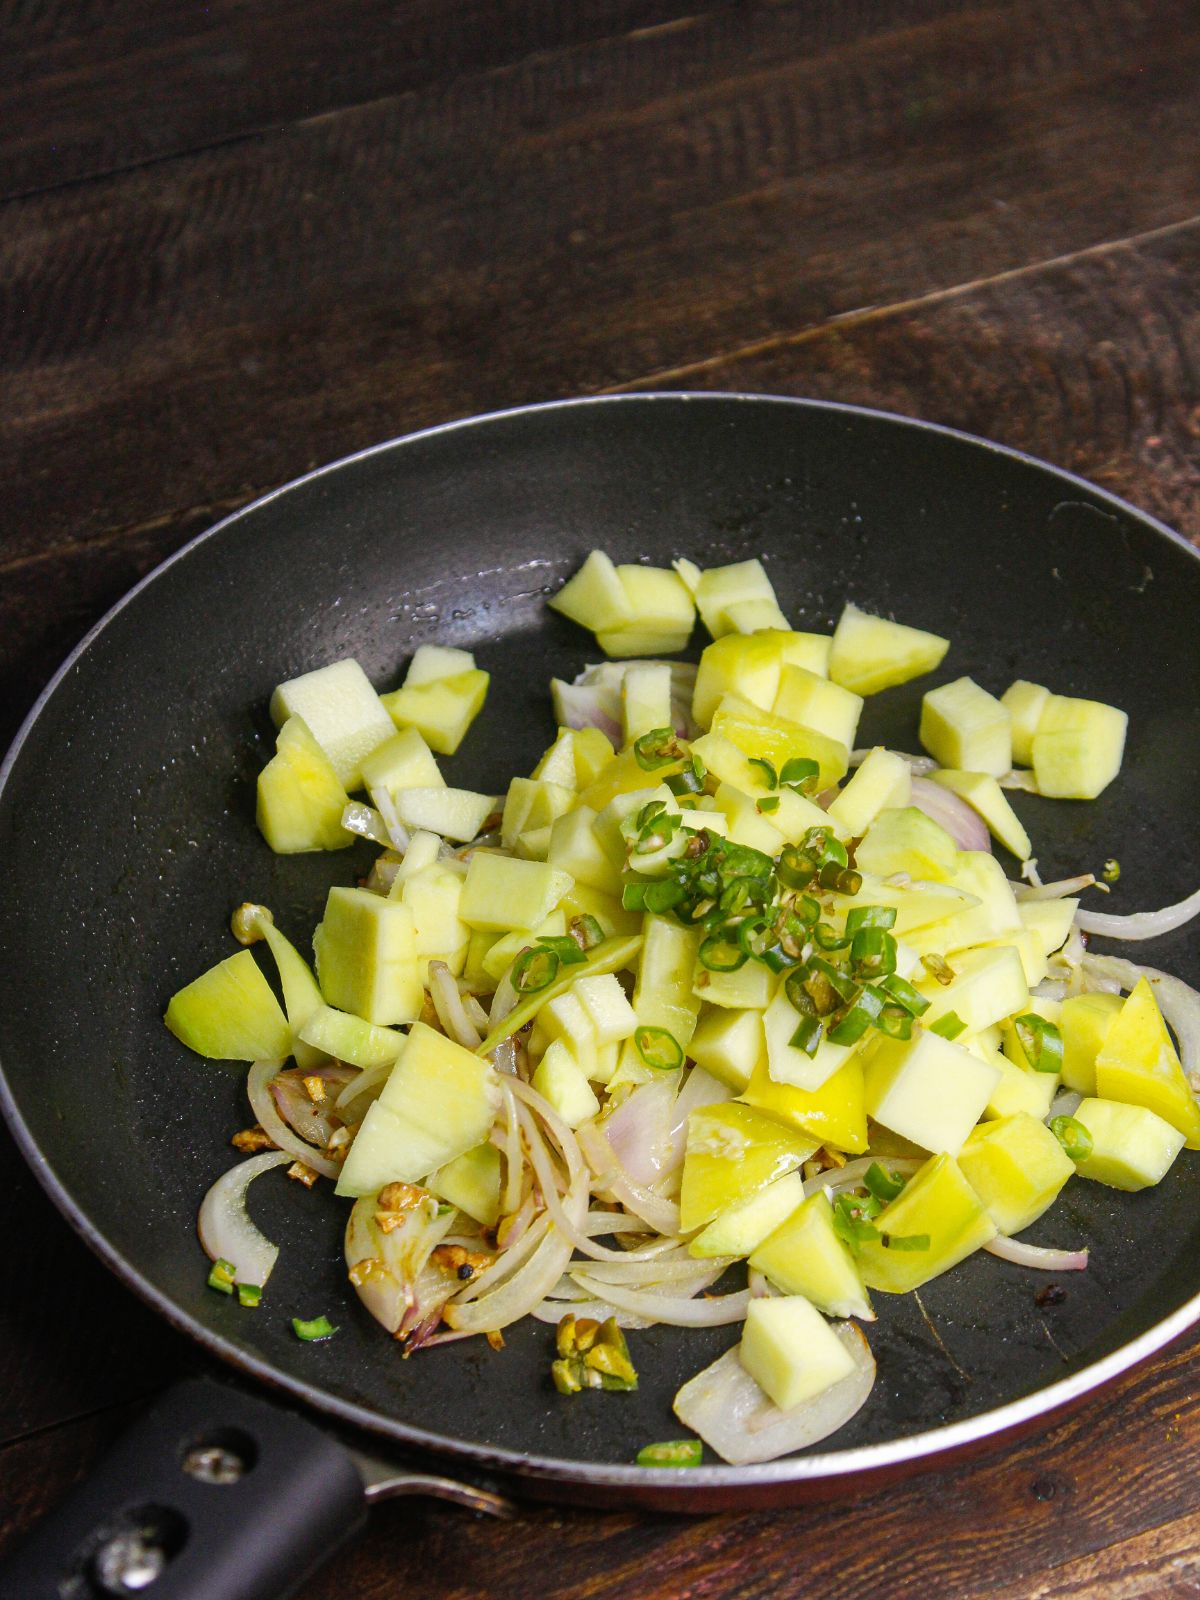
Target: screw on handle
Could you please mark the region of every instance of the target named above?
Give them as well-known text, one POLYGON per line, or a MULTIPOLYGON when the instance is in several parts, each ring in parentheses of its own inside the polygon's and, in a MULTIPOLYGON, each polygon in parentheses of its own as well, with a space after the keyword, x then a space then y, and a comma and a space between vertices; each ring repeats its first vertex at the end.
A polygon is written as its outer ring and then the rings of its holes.
POLYGON ((102 1460, 94 1474, 48 1517, 0 1571, 0 1600, 108 1600, 112 1597, 146 1596, 146 1600, 282 1600, 359 1528, 366 1514, 365 1487, 349 1453, 306 1420, 261 1399, 207 1380, 193 1380, 169 1390, 102 1460))

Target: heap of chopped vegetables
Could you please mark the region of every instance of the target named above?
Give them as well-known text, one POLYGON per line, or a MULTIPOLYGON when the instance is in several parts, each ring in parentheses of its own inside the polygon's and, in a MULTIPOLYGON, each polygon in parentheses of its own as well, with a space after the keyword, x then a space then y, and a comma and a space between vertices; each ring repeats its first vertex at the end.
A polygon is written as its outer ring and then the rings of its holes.
MULTIPOLYGON (((910 1292, 980 1249, 1033 1268, 1084 1269, 1088 1251, 1045 1250, 1020 1238, 1076 1177, 1132 1191, 1161 1181, 1182 1147, 1200 1148, 1198 996, 1177 978, 1085 952, 1085 933, 1147 938, 1195 915, 1200 899, 1127 918, 1079 909, 1093 874, 1043 885, 1009 792, 1092 799, 1119 773, 1127 728, 1122 711, 1018 680, 999 698, 962 676, 924 695, 918 733, 928 757, 854 747, 864 697, 940 667, 949 641, 847 606, 832 636, 791 630, 759 561, 717 569, 618 567, 596 550, 551 603, 618 658, 551 687, 560 729, 530 777, 514 777, 503 797, 448 787, 433 752, 453 754, 481 709, 489 682, 466 651, 421 646, 400 689, 380 697, 355 661, 340 661, 279 686, 272 701, 279 743, 259 782, 258 824, 276 852, 340 848, 361 835, 383 847, 365 884, 333 887, 314 937, 315 971, 260 905, 239 907, 232 929, 242 944, 266 943, 277 967, 283 1007, 248 948, 205 973, 171 999, 166 1024, 200 1055, 252 1061, 247 1090, 257 1121, 233 1139, 246 1156, 206 1196, 199 1223, 215 1289, 256 1307, 278 1252, 245 1213, 247 1183, 278 1164, 309 1188, 324 1175, 350 1200, 346 1262, 358 1296, 405 1350, 501 1331, 527 1314, 558 1327, 551 1372, 560 1396, 637 1387, 625 1329, 743 1324, 742 1342, 679 1391, 676 1415, 726 1461, 765 1460, 827 1437, 866 1402, 875 1368, 858 1323, 874 1320, 871 1295, 910 1292), (695 667, 648 658, 685 647, 697 610, 713 638, 695 667), (990 848, 993 837, 1022 865, 1012 880, 990 848), (707 1293, 739 1261, 743 1286, 707 1293)), ((647 1467, 698 1464, 695 1439, 645 1445, 636 1460, 647 1467)), ((338 1331, 325 1315, 292 1321, 299 1339, 324 1340, 338 1331)))

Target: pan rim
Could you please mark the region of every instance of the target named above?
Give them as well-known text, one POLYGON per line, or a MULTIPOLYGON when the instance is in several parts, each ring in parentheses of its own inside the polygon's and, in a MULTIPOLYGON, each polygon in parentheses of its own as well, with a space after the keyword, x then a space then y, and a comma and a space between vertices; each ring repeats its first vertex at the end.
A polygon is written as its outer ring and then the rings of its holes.
MULTIPOLYGON (((434 1453, 471 1469, 546 1482, 578 1482, 629 1492, 657 1487, 710 1489, 830 1482, 883 1474, 889 1469, 946 1456, 1049 1418, 1156 1354, 1200 1320, 1200 1289, 1168 1316, 1110 1354, 1030 1394, 945 1427, 879 1443, 742 1466, 704 1466, 688 1470, 686 1486, 677 1470, 575 1461, 557 1456, 533 1455, 449 1437, 412 1426, 310 1384, 197 1323, 111 1244, 73 1197, 36 1140, 21 1111, 0 1060, 0 1110, 25 1161, 60 1214, 108 1269, 176 1330, 237 1371, 316 1410, 332 1420, 371 1433, 401 1447, 434 1453)), ((744 403, 857 418, 949 438, 1036 469, 1107 503, 1199 561, 1200 553, 1183 536, 1151 514, 1077 474, 1024 452, 955 428, 875 408, 799 397, 734 391, 666 391, 586 396, 512 407, 444 422, 362 448, 268 491, 196 535, 147 573, 88 630, 36 698, 0 764, 0 802, 31 732, 51 698, 105 629, 166 571, 274 500, 372 457, 442 435, 540 414, 613 407, 744 403)))

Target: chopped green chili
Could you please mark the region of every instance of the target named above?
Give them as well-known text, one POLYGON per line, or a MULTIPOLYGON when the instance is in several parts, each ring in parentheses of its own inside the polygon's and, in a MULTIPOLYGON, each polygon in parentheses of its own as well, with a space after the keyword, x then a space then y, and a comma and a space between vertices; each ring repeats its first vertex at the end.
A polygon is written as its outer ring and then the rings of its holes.
POLYGON ((538 936, 538 945, 548 949, 556 955, 563 966, 586 962, 586 954, 575 939, 567 935, 538 936))
POLYGON ((675 732, 670 728, 660 728, 649 731, 634 742, 633 749, 638 766, 645 771, 654 771, 666 765, 672 764, 680 758, 682 754, 675 732))
POLYGON ((931 1248, 931 1236, 927 1234, 901 1235, 888 1235, 884 1234, 880 1240, 884 1248, 901 1251, 925 1251, 931 1248))
POLYGON ((894 972, 880 980, 878 987, 885 992, 894 1003, 900 1006, 914 1016, 920 1016, 927 1010, 931 1002, 925 997, 909 982, 894 972))
POLYGON ((779 775, 779 784, 800 791, 807 787, 811 787, 819 776, 819 763, 811 758, 796 757, 788 760, 784 765, 779 775))
POLYGON ((1116 858, 1109 858, 1104 863, 1101 875, 1104 882, 1113 884, 1119 880, 1121 873, 1121 864, 1116 858))
POLYGON ((748 757, 749 765, 762 770, 764 786, 769 790, 776 790, 779 786, 779 779, 775 768, 772 763, 764 758, 748 757))
POLYGON ((812 1058, 816 1056, 824 1033, 824 1024, 816 1015, 802 1014, 799 1024, 789 1040, 790 1047, 799 1049, 812 1058))
POLYGON ((637 1027, 633 1036, 636 1050, 643 1063, 648 1067, 658 1070, 673 1070, 683 1066, 684 1052, 678 1041, 670 1031, 662 1027, 645 1025, 637 1027))
POLYGON ((572 919, 569 924, 569 930, 585 952, 590 950, 603 941, 605 936, 603 928, 597 919, 592 914, 583 914, 572 919))
POLYGON ((637 1453, 636 1462, 639 1466, 687 1468, 701 1465, 703 1457, 703 1445, 699 1439, 689 1439, 659 1442, 644 1446, 637 1453))
POLYGON ((764 797, 756 802, 756 809, 761 813, 773 813, 778 810, 780 803, 780 797, 776 795, 764 797))
POLYGON ((550 985, 558 974, 560 962, 558 954, 554 950, 544 947, 528 947, 517 956, 511 971, 512 983, 518 993, 527 995, 539 992, 550 985))
POLYGON ((897 914, 895 907, 871 905, 851 908, 846 915, 845 932, 852 937, 864 929, 874 929, 889 930, 894 927, 897 914))
POLYGON ((1093 1140, 1089 1130, 1073 1116, 1064 1115, 1053 1118, 1048 1126, 1070 1159, 1078 1164, 1089 1156, 1093 1148, 1093 1140))
POLYGON ((238 1283, 237 1290, 239 1304, 244 1307, 256 1307, 261 1303, 262 1287, 258 1285, 238 1283))
POLYGON ((1061 1073, 1064 1050, 1061 1032, 1057 1025, 1033 1012, 1016 1017, 1014 1024, 1019 1043, 1029 1065, 1034 1071, 1055 1074, 1061 1073))
POLYGON ((338 1330, 329 1320, 327 1316, 323 1314, 311 1320, 292 1318, 292 1326, 297 1337, 306 1342, 318 1342, 332 1337, 338 1330))
POLYGON ((875 1198, 885 1204, 897 1198, 906 1186, 906 1179, 895 1173, 889 1173, 877 1162, 872 1162, 864 1177, 864 1185, 875 1198))
POLYGON ((864 986, 857 990, 853 998, 836 1021, 828 1030, 828 1038, 834 1044, 847 1045, 857 1042, 878 1017, 883 1007, 883 1000, 874 989, 864 986))
POLYGON ((930 1025, 930 1031, 948 1040, 954 1040, 965 1031, 966 1023, 952 1010, 947 1012, 937 1021, 930 1025))
POLYGON ((207 1279, 208 1287, 228 1295, 233 1294, 236 1275, 236 1269, 235 1264, 224 1258, 219 1258, 213 1264, 207 1279))

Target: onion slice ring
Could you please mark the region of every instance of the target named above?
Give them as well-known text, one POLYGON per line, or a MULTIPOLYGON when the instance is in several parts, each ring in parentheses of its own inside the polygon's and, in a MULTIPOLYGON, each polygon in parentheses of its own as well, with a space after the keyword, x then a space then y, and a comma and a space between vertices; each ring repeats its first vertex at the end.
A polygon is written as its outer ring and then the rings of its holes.
POLYGON ((292 1160, 291 1154, 283 1149, 261 1153, 237 1164, 219 1177, 206 1193, 199 1210, 197 1228, 201 1244, 210 1259, 228 1261, 234 1266, 236 1282, 262 1287, 269 1277, 279 1254, 279 1247, 266 1237, 252 1221, 246 1208, 246 1193, 250 1183, 263 1173, 292 1160))

